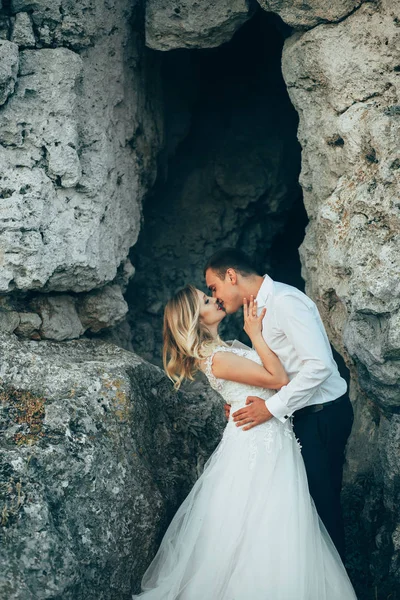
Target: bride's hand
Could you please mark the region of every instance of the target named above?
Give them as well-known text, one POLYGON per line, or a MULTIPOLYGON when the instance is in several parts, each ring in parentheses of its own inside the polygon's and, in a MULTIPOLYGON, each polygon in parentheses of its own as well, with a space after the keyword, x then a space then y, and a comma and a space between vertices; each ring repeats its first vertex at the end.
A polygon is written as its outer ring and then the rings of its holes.
POLYGON ((257 301, 253 299, 253 296, 250 296, 250 302, 247 302, 247 300, 245 297, 243 302, 244 324, 244 330, 252 341, 261 336, 262 328, 262 321, 266 313, 266 307, 262 310, 259 316, 257 316, 257 301))

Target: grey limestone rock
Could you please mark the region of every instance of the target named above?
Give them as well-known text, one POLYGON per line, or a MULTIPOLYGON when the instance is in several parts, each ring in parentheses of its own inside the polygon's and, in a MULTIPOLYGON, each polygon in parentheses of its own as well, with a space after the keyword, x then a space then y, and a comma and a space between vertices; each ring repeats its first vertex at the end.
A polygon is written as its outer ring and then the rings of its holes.
POLYGON ((20 322, 20 318, 18 312, 5 310, 0 309, 0 331, 3 333, 13 333, 16 329, 20 322))
POLYGON ((121 263, 118 270, 116 278, 114 279, 114 283, 119 286, 122 292, 125 293, 130 281, 135 275, 135 268, 128 257, 127 259, 121 263))
POLYGON ((40 339, 40 334, 39 332, 42 324, 42 320, 40 316, 36 313, 30 312, 19 312, 19 323, 17 327, 14 331, 18 336, 35 339, 40 339))
POLYGON ((104 33, 108 28, 112 28, 112 21, 102 20, 106 14, 111 15, 114 9, 119 10, 118 2, 108 2, 97 3, 92 0, 81 0, 77 3, 60 0, 10 0, 11 11, 17 15, 30 13, 38 35, 37 47, 50 46, 67 46, 77 51, 93 45, 98 34, 104 33), (104 10, 108 4, 109 11, 104 10), (98 30, 101 26, 102 31, 98 30))
MULTIPOLYGON (((170 50, 176 48, 200 48, 215 47, 229 40, 235 32, 254 12, 255 4, 247 0, 242 0, 211 2, 197 2, 193 0, 146 0, 146 43, 149 47, 159 50, 170 50)), ((335 22, 342 20, 360 6, 363 0, 334 0, 328 4, 323 0, 311 0, 307 3, 300 0, 257 0, 258 4, 265 10, 279 15, 285 23, 296 29, 306 29, 314 27, 320 23, 335 22)))
POLYGON ((21 12, 16 14, 12 30, 12 34, 11 38, 12 42, 16 43, 19 47, 26 48, 30 48, 35 46, 36 42, 31 20, 28 13, 24 12, 21 12))
POLYGON ((400 191, 400 123, 399 119, 400 87, 398 72, 400 63, 399 1, 365 4, 338 24, 320 25, 307 32, 294 34, 286 41, 283 56, 283 71, 291 99, 300 116, 298 136, 302 146, 302 170, 300 178, 310 222, 300 251, 307 292, 317 303, 333 343, 345 358, 351 371, 355 421, 347 456, 348 461, 346 502, 361 518, 359 531, 354 530, 354 516, 349 524, 351 537, 359 540, 358 552, 365 552, 364 562, 354 558, 356 577, 362 563, 371 587, 375 586, 383 598, 399 585, 399 552, 392 540, 398 530, 398 515, 393 508, 398 499, 400 484, 392 461, 398 450, 397 428, 397 416, 400 406, 399 320, 400 298, 400 220, 398 199, 400 191))
POLYGON ((84 333, 84 328, 79 318, 76 306, 76 299, 66 294, 61 294, 56 296, 48 295, 43 295, 39 296, 34 300, 33 304, 37 310, 42 320, 40 331, 41 337, 58 341, 77 338, 84 333))
POLYGON ((88 340, 59 343, 26 341, 18 342, 15 337, 0 336, 0 425, 2 433, 0 444, 0 531, 2 551, 0 555, 0 597, 9 600, 30 600, 34 598, 54 598, 66 600, 92 600, 129 599, 155 551, 160 537, 177 507, 187 493, 207 458, 219 440, 224 419, 221 401, 218 397, 172 391, 172 385, 160 369, 113 345, 88 340))
POLYGON ((122 294, 121 288, 117 285, 109 285, 101 289, 82 295, 78 305, 78 312, 81 322, 84 327, 92 332, 97 332, 106 327, 111 327, 123 320, 128 311, 128 306, 122 294))
POLYGON ((284 22, 296 29, 307 29, 322 23, 339 21, 348 15, 361 4, 363 0, 332 0, 330 3, 325 0, 309 0, 305 2, 302 0, 257 0, 260 5, 266 10, 276 13, 282 18, 284 22))
POLYGON ((146 44, 153 49, 162 50, 170 50, 176 48, 206 48, 218 46, 231 39, 236 30, 251 16, 252 12, 249 0, 223 0, 207 2, 196 2, 192 0, 146 0, 146 44))
POLYGON ((10 95, 14 92, 15 84, 17 77, 19 62, 18 46, 14 43, 7 40, 0 40, 0 105, 4 104, 10 95))
MULTIPOLYGON (((90 0, 83 3, 43 1, 27 2, 17 0, 10 5, 15 15, 15 26, 27 18, 22 16, 28 10, 38 36, 37 48, 20 51, 20 66, 16 91, 9 98, 0 115, 0 161, 1 167, 0 194, 4 202, 0 220, 0 250, 1 260, 0 291, 24 290, 57 291, 89 291, 112 281, 138 235, 142 199, 155 176, 155 159, 161 140, 159 118, 155 112, 158 101, 157 85, 153 86, 148 98, 147 90, 157 72, 157 59, 146 60, 143 40, 138 33, 131 34, 131 24, 138 6, 127 0, 95 3, 90 0)), ((18 69, 18 45, 5 41, 0 44, 3 56, 0 78, 4 80, 2 101, 12 92, 18 69)))
POLYGON ((127 280, 133 274, 133 267, 127 260, 118 278, 119 284, 112 284, 91 292, 77 295, 67 294, 31 294, 23 300, 16 295, 4 295, 1 300, 0 315, 0 330, 4 332, 15 332, 18 336, 34 339, 49 339, 59 341, 78 338, 87 330, 93 333, 97 333, 101 330, 115 326, 123 321, 128 311, 128 306, 123 296, 122 290, 127 280))

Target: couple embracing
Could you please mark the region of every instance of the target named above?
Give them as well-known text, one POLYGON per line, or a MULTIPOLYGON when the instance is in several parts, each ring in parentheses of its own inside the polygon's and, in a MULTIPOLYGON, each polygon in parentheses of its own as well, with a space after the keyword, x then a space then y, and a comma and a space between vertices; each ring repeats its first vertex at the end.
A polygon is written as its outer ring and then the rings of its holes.
POLYGON ((185 378, 192 379, 197 369, 204 372, 210 384, 225 399, 228 421, 221 442, 206 464, 203 472, 174 517, 142 582, 142 593, 132 597, 147 600, 356 600, 355 594, 343 565, 344 541, 340 496, 345 445, 351 429, 353 416, 346 383, 339 374, 324 327, 315 304, 304 294, 295 288, 260 275, 246 255, 235 249, 221 249, 210 258, 205 268, 206 283, 212 297, 189 285, 178 292, 166 305, 164 319, 164 367, 178 389, 185 378), (219 338, 218 327, 224 317, 244 306, 244 328, 252 343, 252 349, 238 342, 228 343, 219 338))

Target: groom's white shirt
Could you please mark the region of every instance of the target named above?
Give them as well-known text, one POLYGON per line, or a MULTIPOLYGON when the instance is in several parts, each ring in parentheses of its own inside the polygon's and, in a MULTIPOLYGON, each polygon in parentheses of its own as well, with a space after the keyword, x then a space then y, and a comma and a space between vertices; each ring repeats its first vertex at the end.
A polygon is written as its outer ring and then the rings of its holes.
POLYGON ((267 408, 275 417, 284 422, 297 410, 306 406, 331 401, 343 395, 347 389, 346 381, 341 377, 333 357, 329 341, 317 308, 314 302, 299 290, 291 286, 274 281, 267 274, 257 296, 258 311, 265 307, 267 311, 263 321, 263 336, 268 345, 278 356, 288 375, 290 382, 266 401, 267 408))

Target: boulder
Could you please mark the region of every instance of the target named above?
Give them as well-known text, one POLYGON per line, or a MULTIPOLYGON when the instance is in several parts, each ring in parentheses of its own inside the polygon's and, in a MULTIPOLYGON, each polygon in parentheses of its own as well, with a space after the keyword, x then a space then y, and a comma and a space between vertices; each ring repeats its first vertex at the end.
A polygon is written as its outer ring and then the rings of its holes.
POLYGON ((216 395, 173 391, 171 383, 162 371, 136 356, 113 345, 86 340, 57 343, 52 342, 18 341, 15 336, 1 335, 0 340, 0 426, 2 433, 0 444, 0 531, 2 551, 0 555, 0 597, 9 600, 29 600, 33 597, 69 600, 89 600, 130 599, 132 592, 137 591, 142 576, 170 519, 200 473, 204 463, 219 440, 224 421, 222 402, 216 395))
POLYGON ((100 289, 81 296, 78 307, 78 313, 83 326, 94 334, 104 328, 111 327, 123 320, 128 311, 128 306, 122 294, 121 288, 117 285, 110 285, 100 289))
POLYGON ((363 0, 333 0, 328 3, 324 0, 309 0, 305 2, 301 0, 257 0, 261 7, 268 11, 278 14, 283 20, 286 23, 295 29, 308 29, 322 23, 335 22, 343 19, 359 7, 363 0))
POLYGON ((197 2, 193 0, 146 0, 146 45, 157 50, 169 50, 177 48, 208 48, 218 46, 231 39, 236 30, 251 17, 252 11, 249 0, 220 0, 216 2, 197 2))

